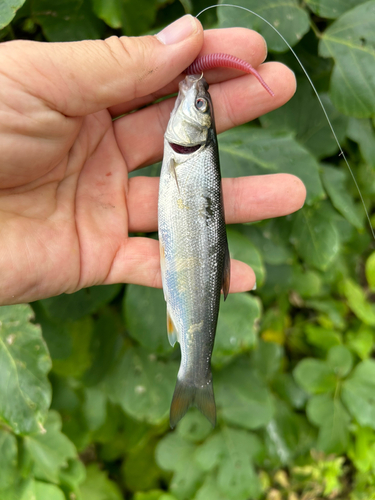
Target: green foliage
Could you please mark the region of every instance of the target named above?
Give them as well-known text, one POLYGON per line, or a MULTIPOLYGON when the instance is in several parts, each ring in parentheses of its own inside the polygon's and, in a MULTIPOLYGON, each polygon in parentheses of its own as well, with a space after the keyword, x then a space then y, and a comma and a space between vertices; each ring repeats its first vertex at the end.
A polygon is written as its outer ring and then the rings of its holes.
MULTIPOLYGON (((240 10, 224 8, 202 15, 205 28, 241 26, 258 30, 267 40, 270 59, 287 63, 296 73, 298 91, 292 101, 255 122, 224 133, 219 140, 223 176, 232 177, 288 172, 302 178, 307 190, 306 207, 291 216, 228 228, 230 255, 251 265, 257 276, 257 291, 230 296, 221 306, 212 363, 218 422, 215 430, 198 411, 192 408, 171 433, 167 417, 179 363, 179 347, 172 348, 167 340, 165 306, 162 291, 133 285, 98 286, 24 306, 0 307, 0 500, 228 500, 375 499, 375 362, 372 358, 375 320, 375 255, 360 199, 316 99, 298 65, 286 51, 285 43, 264 22, 240 10)), ((358 0, 228 0, 256 11, 279 29, 300 56, 318 90, 354 172, 369 212, 373 214, 375 194, 374 24, 375 0, 365 2, 358 0)), ((41 0, 11 1, 0 1, 0 40, 23 38, 45 41, 65 41, 119 35, 153 34, 188 10, 195 14, 211 3, 207 0, 139 0, 41 0)), ((160 165, 156 164, 136 174, 158 175, 160 165)))

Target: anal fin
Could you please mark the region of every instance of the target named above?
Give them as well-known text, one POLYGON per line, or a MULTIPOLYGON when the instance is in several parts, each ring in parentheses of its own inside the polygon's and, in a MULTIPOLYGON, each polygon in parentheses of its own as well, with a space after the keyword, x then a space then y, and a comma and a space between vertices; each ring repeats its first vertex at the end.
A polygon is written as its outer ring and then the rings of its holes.
POLYGON ((168 306, 167 309, 167 327, 168 339, 171 346, 173 347, 178 339, 177 329, 176 328, 174 324, 168 309, 168 306))

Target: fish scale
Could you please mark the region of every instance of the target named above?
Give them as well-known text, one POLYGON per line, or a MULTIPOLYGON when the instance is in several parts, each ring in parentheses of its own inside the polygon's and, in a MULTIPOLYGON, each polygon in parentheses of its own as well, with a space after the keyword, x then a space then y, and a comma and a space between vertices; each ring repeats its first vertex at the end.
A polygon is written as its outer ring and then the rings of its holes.
MULTIPOLYGON (((178 339, 181 349, 181 363, 171 409, 171 424, 173 428, 190 406, 196 405, 214 426, 216 417, 210 362, 214 343, 225 264, 229 264, 226 232, 222 199, 220 169, 212 106, 204 79, 188 76, 184 82, 171 117, 171 127, 175 124, 180 111, 182 122, 187 118, 191 143, 187 145, 185 134, 181 132, 185 140, 181 140, 180 145, 194 150, 194 152, 181 154, 173 149, 168 138, 168 128, 164 145, 164 156, 159 189, 159 233, 163 287, 172 329, 170 340, 172 344, 178 339), (194 130, 189 114, 189 98, 193 104, 202 94, 209 104, 210 121, 204 116, 206 131, 205 135, 200 129, 197 135, 202 142, 199 149, 195 151, 194 130)), ((199 122, 200 114, 195 111, 193 115, 199 122)), ((179 121, 176 128, 180 130, 183 126, 179 121)))

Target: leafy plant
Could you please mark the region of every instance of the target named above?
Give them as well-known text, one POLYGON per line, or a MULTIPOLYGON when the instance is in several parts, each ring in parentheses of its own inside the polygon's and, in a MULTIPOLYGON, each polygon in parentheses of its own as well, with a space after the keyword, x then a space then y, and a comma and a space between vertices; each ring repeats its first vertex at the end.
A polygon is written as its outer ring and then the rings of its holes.
MULTIPOLYGON (((280 38, 261 20, 236 9, 209 10, 201 18, 206 27, 242 26, 260 31, 267 40, 270 59, 285 62, 295 71, 299 90, 288 104, 252 123, 221 135, 219 141, 223 176, 234 176, 289 172, 301 177, 307 188, 307 204, 300 212, 284 218, 228 228, 231 255, 252 265, 257 275, 257 291, 231 296, 221 309, 213 360, 218 423, 214 431, 198 411, 191 410, 172 433, 169 429, 168 414, 178 366, 179 351, 167 342, 163 292, 131 285, 98 287, 25 305, 0 308, 0 499, 5 500, 117 500, 123 498, 138 500, 345 499, 358 500, 375 498, 375 362, 372 358, 375 320, 375 253, 370 251, 373 244, 360 199, 306 78, 280 38)), ((318 89, 356 177, 369 213, 373 213, 375 189, 375 135, 374 131, 375 53, 374 44, 375 0, 307 0, 303 3, 293 0, 225 0, 255 10, 280 30, 296 51, 318 89)), ((19 38, 52 41, 65 41, 108 36, 152 34, 188 10, 195 14, 211 3, 207 0, 141 0, 136 3, 125 0, 48 0, 4 1, 0 4, 0 40, 19 38)), ((158 164, 142 170, 142 175, 158 175, 158 164)))

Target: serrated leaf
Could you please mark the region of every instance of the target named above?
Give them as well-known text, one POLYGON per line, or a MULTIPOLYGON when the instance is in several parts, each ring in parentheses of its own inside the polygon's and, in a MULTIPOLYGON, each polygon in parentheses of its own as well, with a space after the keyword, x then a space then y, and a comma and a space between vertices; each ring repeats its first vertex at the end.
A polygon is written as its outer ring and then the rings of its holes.
POLYGON ((319 176, 319 166, 316 160, 308 151, 298 144, 291 135, 282 135, 261 129, 243 126, 224 133, 220 137, 219 144, 221 164, 223 177, 234 177, 278 173, 282 172, 296 175, 303 181, 307 189, 307 203, 311 204, 325 196, 319 176))
POLYGON ((323 184, 335 208, 355 227, 359 229, 363 228, 363 206, 356 206, 351 195, 349 194, 347 186, 347 175, 344 170, 327 166, 323 166, 322 175, 323 184))
POLYGON ((157 360, 155 354, 149 354, 141 348, 130 348, 122 355, 104 381, 107 394, 112 401, 121 405, 125 412, 135 419, 154 424, 162 423, 167 418, 175 384, 177 372, 177 363, 163 363, 157 360))
POLYGON ((227 231, 228 243, 231 257, 246 263, 253 269, 256 277, 257 285, 260 286, 264 280, 265 271, 261 255, 250 239, 234 229, 228 228, 227 231))
POLYGON ((372 303, 368 302, 364 292, 362 288, 356 283, 349 279, 343 281, 342 287, 344 294, 348 302, 350 308, 358 318, 366 324, 371 326, 375 326, 375 307, 372 303))
MULTIPOLYGON (((298 82, 297 92, 294 97, 286 104, 277 110, 262 116, 260 119, 262 126, 273 131, 286 132, 294 132, 297 141, 318 158, 322 158, 333 155, 339 150, 323 111, 320 106, 316 96, 309 82, 302 80, 298 82)), ((327 94, 321 92, 320 97, 328 115, 340 143, 344 140, 346 130, 348 123, 348 118, 339 113, 333 106, 327 94)))
POLYGON ((344 381, 342 389, 342 399, 351 415, 357 420, 360 425, 370 427, 375 430, 375 402, 374 398, 375 390, 375 362, 372 360, 365 360, 357 365, 350 377, 344 381))
POLYGON ((315 208, 305 207, 296 214, 292 234, 293 242, 299 255, 309 264, 321 270, 325 270, 332 262, 335 258, 339 251, 340 246, 339 235, 333 218, 331 214, 326 212, 323 207, 319 211, 315 208))
POLYGON ((9 488, 16 483, 16 481, 18 474, 18 448, 15 436, 5 429, 0 428, 0 497, 2 490, 9 488))
POLYGON ((305 2, 308 7, 318 16, 324 18, 330 18, 335 19, 340 16, 345 12, 350 9, 355 7, 359 4, 364 2, 366 0, 306 0, 305 2))
POLYGON ((334 57, 335 63, 331 79, 331 96, 334 106, 344 114, 360 118, 371 117, 375 112, 374 88, 375 70, 375 33, 373 29, 375 21, 375 0, 370 0, 344 14, 328 28, 321 36, 319 50, 321 57, 334 57))
POLYGON ((166 320, 166 305, 162 290, 135 285, 128 285, 124 299, 123 309, 127 326, 130 336, 144 347, 152 352, 163 353, 170 352, 172 348, 168 340, 166 320))
POLYGON ((255 345, 256 341, 257 324, 260 318, 261 310, 261 305, 259 299, 246 293, 230 294, 224 304, 221 304, 215 341, 212 360, 213 366, 221 366, 229 362, 233 357, 255 345))
POLYGON ((3 0, 0 4, 0 30, 6 26, 11 22, 15 15, 17 11, 25 2, 25 0, 3 0))
POLYGON ((241 359, 221 371, 215 378, 215 394, 220 417, 228 423, 237 425, 247 429, 255 429, 266 425, 272 417, 274 410, 272 399, 268 389, 261 377, 252 369, 248 360, 241 359))
POLYGON ((317 445, 319 449, 327 453, 334 453, 338 454, 343 453, 347 449, 349 441, 349 433, 348 426, 350 421, 350 417, 341 402, 338 398, 333 399, 329 394, 321 394, 313 396, 308 402, 307 407, 307 413, 309 420, 320 427, 317 445))
MULTIPOLYGON (((225 3, 242 6, 254 11, 262 16, 271 24, 281 32, 291 46, 295 45, 309 30, 309 18, 306 12, 301 8, 296 0, 288 0, 281 2, 275 2, 272 0, 264 0, 261 5, 255 0, 221 0, 220 3, 225 3)), ((263 21, 251 14, 239 9, 219 8, 218 12, 219 26, 220 28, 237 26, 255 30, 262 34, 267 41, 268 50, 276 52, 286 52, 288 49, 286 45, 275 31, 263 21)))
POLYGON ((82 500, 123 500, 123 496, 117 484, 109 479, 105 471, 100 470, 99 465, 100 464, 94 463, 87 466, 86 470, 87 472, 87 476, 85 482, 81 485, 80 489, 82 497, 82 500))
POLYGON ((47 412, 51 399, 51 390, 47 375, 51 367, 51 361, 39 327, 29 322, 33 315, 31 308, 26 305, 0 307, 0 418, 17 434, 27 434, 39 431, 47 412))
POLYGON ((45 431, 37 435, 26 437, 24 443, 26 448, 33 459, 34 463, 34 476, 39 479, 56 483, 59 481, 59 475, 60 469, 68 467, 68 459, 72 458, 76 458, 77 454, 75 447, 72 443, 61 431, 61 416, 55 411, 51 410, 48 415, 45 425, 45 431))
POLYGON ((299 385, 306 391, 312 394, 316 394, 334 391, 336 384, 336 378, 333 369, 324 361, 311 358, 306 358, 299 362, 293 372, 294 377, 299 385))
POLYGON ((82 289, 72 294, 64 294, 39 301, 48 316, 54 320, 71 321, 75 321, 87 315, 95 312, 101 307, 109 302, 119 293, 122 285, 110 285, 96 286, 82 289))
POLYGON ((88 0, 54 0, 52 7, 49 0, 33 0, 32 7, 32 17, 40 24, 47 39, 52 42, 71 41, 102 38, 105 26, 94 14, 91 7, 91 2, 88 0))

